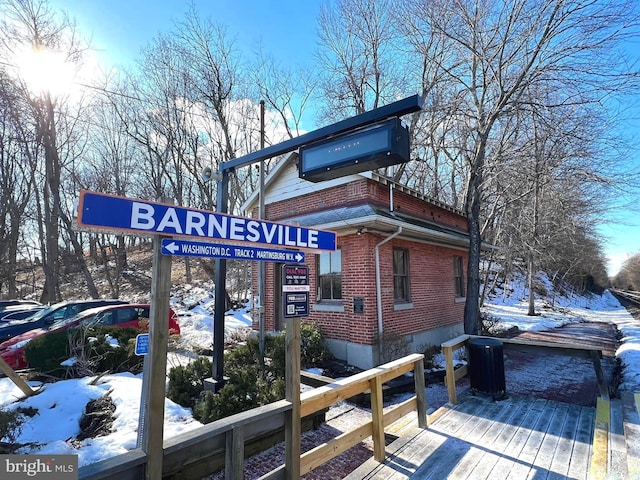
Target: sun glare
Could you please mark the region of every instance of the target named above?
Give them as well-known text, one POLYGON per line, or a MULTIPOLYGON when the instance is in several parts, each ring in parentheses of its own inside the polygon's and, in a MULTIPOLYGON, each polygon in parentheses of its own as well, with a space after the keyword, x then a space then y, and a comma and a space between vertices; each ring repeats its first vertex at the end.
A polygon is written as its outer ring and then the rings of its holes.
POLYGON ((49 50, 29 48, 22 51, 16 56, 15 61, 18 76, 23 80, 29 89, 36 94, 47 92, 53 95, 63 95, 71 92, 74 79, 77 72, 77 67, 74 63, 66 61, 65 55, 61 53, 49 50))

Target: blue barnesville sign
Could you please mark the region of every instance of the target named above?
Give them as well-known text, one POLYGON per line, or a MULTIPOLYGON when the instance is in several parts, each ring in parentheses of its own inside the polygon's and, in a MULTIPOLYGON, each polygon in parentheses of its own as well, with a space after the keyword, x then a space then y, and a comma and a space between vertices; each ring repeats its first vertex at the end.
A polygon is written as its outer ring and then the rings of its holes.
POLYGON ((193 237, 227 241, 246 242, 284 247, 303 248, 322 250, 336 250, 336 232, 318 230, 213 212, 104 194, 90 191, 81 191, 79 201, 77 222, 80 227, 97 228, 135 233, 193 237))

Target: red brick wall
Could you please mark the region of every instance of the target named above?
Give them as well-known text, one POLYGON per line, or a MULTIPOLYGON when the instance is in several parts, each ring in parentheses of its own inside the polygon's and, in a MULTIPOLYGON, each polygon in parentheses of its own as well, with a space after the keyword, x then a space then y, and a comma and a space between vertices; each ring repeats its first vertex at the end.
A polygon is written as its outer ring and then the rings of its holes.
MULTIPOLYGON (((456 302, 454 280, 453 256, 462 256, 466 273, 467 251, 394 239, 380 247, 380 263, 383 327, 385 331, 405 335, 463 322, 464 302, 456 302), (413 308, 394 311, 392 252, 394 247, 409 249, 410 293, 413 308)), ((309 267, 310 279, 310 316, 303 320, 319 322, 327 338, 363 344, 375 344, 378 330, 376 291, 375 246, 387 237, 372 233, 338 237, 338 245, 342 250, 342 304, 344 312, 313 311, 317 296, 316 273, 316 256, 314 251, 306 251, 306 263, 309 267), (365 297, 364 314, 353 313, 353 297, 365 297)), ((306 213, 351 205, 370 203, 389 207, 389 187, 364 178, 329 190, 323 190, 294 199, 266 205, 267 220, 275 221, 306 213)), ((399 191, 394 191, 394 207, 403 213, 466 231, 467 223, 464 217, 399 191)), ((274 290, 274 264, 268 262, 265 266, 266 278, 266 306, 265 321, 267 330, 275 330, 274 295, 282 295, 274 290)), ((254 264, 253 290, 257 293, 257 265, 254 264)))
MULTIPOLYGON (((327 338, 366 344, 372 344, 377 330, 377 325, 375 275, 375 265, 373 253, 374 243, 374 236, 365 234, 360 236, 354 235, 339 238, 339 243, 342 253, 342 300, 341 304, 344 308, 344 312, 311 311, 309 320, 318 322, 327 338), (364 314, 354 314, 353 297, 364 297, 364 314)), ((316 277, 315 264, 313 269, 313 301, 316 297, 315 281, 316 277)))
POLYGON ((466 260, 468 256, 466 252, 438 246, 418 244, 400 240, 393 240, 391 245, 385 244, 382 248, 381 256, 382 270, 392 271, 392 251, 394 247, 407 249, 409 253, 410 282, 410 298, 414 308, 406 310, 393 310, 393 285, 391 277, 382 279, 383 285, 385 330, 405 335, 461 322, 464 314, 464 303, 456 303, 453 260, 454 256, 462 256, 466 272, 466 260))

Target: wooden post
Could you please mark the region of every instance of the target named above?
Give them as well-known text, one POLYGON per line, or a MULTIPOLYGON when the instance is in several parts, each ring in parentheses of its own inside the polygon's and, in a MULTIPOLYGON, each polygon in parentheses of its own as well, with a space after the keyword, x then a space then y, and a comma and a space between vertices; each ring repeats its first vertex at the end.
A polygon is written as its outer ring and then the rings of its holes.
POLYGON ((596 376, 601 397, 606 400, 609 400, 609 390, 607 382, 605 379, 600 360, 601 352, 599 351, 590 351, 590 354, 596 375, 596 376))
POLYGON ((424 372, 424 367, 423 358, 414 363, 414 380, 417 405, 417 412, 418 424, 420 428, 427 428, 426 403, 425 381, 424 372))
POLYGON ((372 435, 374 446, 374 458, 379 462, 383 462, 385 458, 385 444, 384 429, 383 406, 383 399, 382 382, 380 376, 377 375, 370 380, 371 399, 372 419, 372 435))
POLYGON ((166 375, 168 331, 169 306, 171 282, 171 256, 161 254, 161 236, 155 236, 153 242, 153 272, 151 290, 151 299, 149 337, 149 351, 145 357, 139 426, 138 446, 147 454, 146 473, 146 480, 162 479, 164 407, 166 392, 166 375))
POLYGON ((442 350, 445 357, 445 372, 447 388, 448 390, 449 402, 454 405, 457 404, 456 384, 453 361, 453 350, 451 346, 443 346, 442 350))
POLYGON ((21 389, 23 393, 27 396, 32 396, 35 392, 31 388, 13 369, 10 365, 8 365, 4 359, 0 358, 0 369, 7 377, 11 379, 16 386, 21 389))
POLYGON ((230 430, 226 434, 225 461, 225 479, 230 480, 244 480, 244 474, 243 468, 244 458, 244 425, 240 425, 230 430))
POLYGON ((297 318, 286 318, 286 369, 285 373, 286 391, 286 400, 291 401, 292 409, 285 414, 285 447, 286 451, 285 468, 285 478, 288 480, 297 480, 300 476, 300 470, 301 466, 300 457, 301 449, 300 445, 301 425, 300 380, 300 320, 297 318))

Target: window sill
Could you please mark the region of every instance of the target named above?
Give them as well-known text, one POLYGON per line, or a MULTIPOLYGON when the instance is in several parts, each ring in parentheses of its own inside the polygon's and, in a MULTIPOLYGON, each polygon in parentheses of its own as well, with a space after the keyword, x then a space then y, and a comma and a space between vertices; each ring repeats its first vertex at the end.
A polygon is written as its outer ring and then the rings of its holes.
POLYGON ((466 297, 456 297, 455 299, 455 303, 462 303, 466 302, 466 297))
POLYGON ((321 303, 317 303, 313 305, 313 310, 315 311, 334 312, 345 312, 344 305, 340 304, 321 303))
POLYGON ((394 311, 399 311, 413 309, 414 307, 413 303, 397 303, 399 304, 394 304, 394 311))

